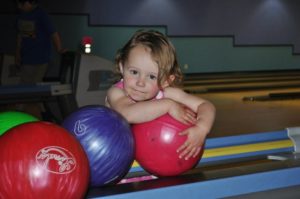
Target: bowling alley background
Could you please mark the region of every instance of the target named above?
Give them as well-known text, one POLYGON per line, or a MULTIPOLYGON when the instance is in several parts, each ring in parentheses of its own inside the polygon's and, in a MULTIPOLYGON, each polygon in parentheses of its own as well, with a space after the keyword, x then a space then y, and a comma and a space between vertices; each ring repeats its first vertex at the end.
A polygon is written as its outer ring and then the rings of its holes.
MULTIPOLYGON (((215 0, 189 0, 185 1, 171 0, 164 1, 154 0, 137 0, 119 1, 115 0, 107 1, 79 0, 75 2, 70 0, 61 1, 55 0, 40 1, 40 4, 52 17, 56 26, 62 37, 63 45, 70 50, 80 50, 81 39, 85 36, 93 37, 92 53, 112 61, 116 50, 125 43, 135 30, 142 28, 156 29, 163 32, 169 36, 176 47, 180 63, 184 73, 221 72, 242 71, 276 70, 298 69, 300 64, 300 28, 299 24, 300 18, 300 2, 292 0, 244 0, 240 1, 232 0, 221 1, 215 0)), ((14 54, 15 44, 15 38, 14 21, 17 10, 15 1, 3 0, 0 10, 1 31, 0 36, 0 53, 14 54)), ((58 75, 58 60, 53 60, 53 67, 47 76, 54 77, 58 75)))
MULTIPOLYGON (((76 87, 75 97, 79 94, 85 98, 91 93, 98 104, 100 98, 84 86, 89 83, 88 72, 98 70, 91 60, 102 58, 113 62, 116 51, 125 44, 135 31, 142 28, 159 30, 167 35, 175 45, 180 64, 184 73, 191 76, 201 74, 218 81, 213 74, 230 76, 215 87, 211 82, 199 86, 191 81, 185 81, 185 89, 212 101, 217 106, 217 118, 207 143, 207 150, 202 159, 201 168, 203 161, 229 162, 245 155, 251 158, 260 154, 269 154, 275 151, 294 151, 293 144, 287 136, 288 131, 284 128, 299 126, 300 72, 300 1, 294 0, 132 0, 121 1, 115 0, 63 0, 39 0, 39 4, 48 12, 61 36, 64 47, 71 51, 79 52, 81 60, 78 75, 83 82, 77 84, 83 87, 76 87), (242 88, 229 92, 235 86, 223 88, 224 82, 244 78, 236 77, 244 72, 254 74, 269 72, 275 73, 273 82, 278 83, 280 78, 290 79, 295 78, 298 86, 284 89, 279 88, 263 89, 258 85, 256 90, 251 90, 241 81, 236 83, 242 88), (297 101, 288 97, 286 100, 265 100, 271 95, 277 97, 288 92, 298 96, 297 101), (92 38, 91 55, 84 54, 82 43, 83 38, 92 38), (251 101, 257 97, 264 100, 251 101), (217 154, 218 150, 227 154, 217 154), (208 88, 207 92, 199 92, 208 88)), ((75 195, 81 198, 88 186, 87 164, 80 147, 67 133, 58 126, 41 122, 37 122, 13 130, 11 134, 6 134, 0 145, 1 171, 11 170, 4 175, 23 177, 22 169, 25 170, 28 164, 26 159, 21 163, 24 167, 10 164, 10 157, 17 157, 11 154, 34 154, 34 158, 38 157, 40 164, 45 163, 46 152, 58 151, 59 156, 61 152, 68 151, 75 156, 75 160, 83 160, 82 166, 77 166, 74 175, 60 176, 51 181, 53 189, 45 188, 43 197, 59 198, 68 196, 73 199, 75 195), (58 128, 62 137, 58 137, 49 130, 58 128), (41 139, 41 132, 30 130, 34 128, 43 128, 42 133, 46 139, 41 139), (66 190, 61 191, 55 186, 65 183, 66 190), (78 183, 74 186, 72 178, 78 183), (56 147, 39 147, 43 145, 56 147), (16 139, 17 134, 23 135, 16 139), (30 139, 35 136, 40 138, 30 139)), ((0 62, 4 55, 14 56, 15 51, 16 36, 15 23, 17 12, 16 0, 2 0, 0 8, 0 62)), ((247 174, 244 180, 248 182, 248 187, 282 183, 284 188, 296 179, 299 186, 299 166, 294 172, 277 174, 269 173, 271 177, 259 176, 262 170, 252 171, 257 173, 258 177, 250 182, 247 174)), ((0 188, 8 190, 6 194, 30 195, 30 192, 23 192, 22 188, 29 187, 20 180, 13 184, 7 182, 14 182, 3 176, 0 188)), ((52 61, 48 77, 51 81, 59 78, 61 56, 54 53, 55 57, 52 61)), ((203 174, 193 169, 190 174, 171 179, 173 184, 192 176, 197 177, 203 174)), ((147 188, 154 189, 169 181, 154 181, 151 185, 152 176, 141 176, 150 181, 147 188)), ((174 191, 173 195, 185 193, 189 185, 184 184, 174 191)), ((218 193, 217 187, 228 189, 228 180, 222 185, 209 190, 209 197, 213 193, 218 193)), ((196 193, 207 189, 197 187, 191 193, 196 193)), ((261 77, 262 88, 269 77, 261 77)), ((118 186, 114 186, 108 192, 118 192, 118 186)), ((231 173, 242 173, 242 169, 234 169, 231 173)), ((124 181, 124 186, 132 186, 128 182, 134 178, 124 181)), ((88 195, 98 195, 97 191, 92 191, 88 195)), ((151 190, 141 197, 151 196, 151 190)), ((142 169, 135 164, 131 169, 142 169)), ((243 189, 234 187, 234 193, 243 189)), ((257 165, 252 163, 253 167, 248 167, 251 171, 257 165)), ((105 127, 110 127, 108 122, 104 121, 105 127)), ((106 170, 95 169, 102 172, 108 174, 106 170)), ((75 126, 83 127, 79 121, 75 126)), ((57 167, 48 167, 52 170, 56 171, 57 167)), ((108 157, 105 161, 116 159, 108 157)), ((106 136, 113 139, 118 136, 106 136)), ((118 164, 117 168, 124 169, 118 164)), ((140 193, 134 189, 134 193, 140 193)), ((89 154, 88 158, 94 154, 89 154)))

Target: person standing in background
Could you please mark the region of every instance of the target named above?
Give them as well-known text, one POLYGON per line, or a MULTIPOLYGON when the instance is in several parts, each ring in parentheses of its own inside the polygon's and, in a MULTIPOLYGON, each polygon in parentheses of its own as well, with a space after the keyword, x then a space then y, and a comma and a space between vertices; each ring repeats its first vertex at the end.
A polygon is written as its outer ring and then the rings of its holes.
MULTIPOLYGON (((15 63, 20 75, 20 84, 35 84, 43 81, 48 69, 48 67, 52 57, 52 44, 60 55, 66 51, 62 48, 61 39, 48 15, 38 4, 38 0, 17 0, 17 4, 20 11, 16 23, 17 31, 15 63)), ((28 103, 24 104, 17 104, 15 108, 19 111, 27 112, 40 119, 44 119, 46 114, 45 107, 43 103, 28 103)))
POLYGON ((52 43, 53 43, 58 53, 63 53, 64 51, 62 47, 61 40, 59 34, 55 29, 47 13, 43 9, 39 7, 37 0, 17 0, 18 8, 20 9, 20 13, 17 18, 17 33, 16 56, 15 58, 16 64, 20 69, 20 73, 21 83, 26 84, 33 84, 38 82, 42 82, 46 74, 47 70, 51 57, 52 47, 52 43))

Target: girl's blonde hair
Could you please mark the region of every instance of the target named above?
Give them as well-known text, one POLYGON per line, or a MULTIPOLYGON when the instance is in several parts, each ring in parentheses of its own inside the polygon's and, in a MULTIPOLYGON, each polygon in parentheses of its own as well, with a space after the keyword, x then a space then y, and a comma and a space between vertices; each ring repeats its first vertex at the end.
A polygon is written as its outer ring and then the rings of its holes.
POLYGON ((180 86, 182 82, 183 76, 178 63, 175 49, 173 45, 166 36, 161 33, 157 31, 151 30, 147 31, 141 30, 135 33, 132 37, 125 45, 125 46, 118 51, 115 58, 115 62, 117 66, 117 74, 121 76, 119 69, 119 65, 120 63, 124 65, 128 58, 131 49, 139 45, 149 48, 153 59, 158 65, 159 72, 158 73, 158 85, 161 87, 164 81, 168 81, 170 86, 180 86), (176 78, 172 81, 168 78, 172 75, 176 78))

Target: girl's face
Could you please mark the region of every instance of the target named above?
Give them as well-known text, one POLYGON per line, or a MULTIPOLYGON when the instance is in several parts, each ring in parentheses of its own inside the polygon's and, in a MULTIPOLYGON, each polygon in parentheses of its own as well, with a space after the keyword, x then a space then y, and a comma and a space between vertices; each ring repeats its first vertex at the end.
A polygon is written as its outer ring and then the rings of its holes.
POLYGON ((142 101, 149 100, 155 97, 159 91, 158 82, 158 66, 156 62, 152 59, 150 50, 143 46, 135 46, 130 52, 127 60, 124 65, 120 64, 120 69, 123 75, 124 87, 125 94, 135 101, 142 101))

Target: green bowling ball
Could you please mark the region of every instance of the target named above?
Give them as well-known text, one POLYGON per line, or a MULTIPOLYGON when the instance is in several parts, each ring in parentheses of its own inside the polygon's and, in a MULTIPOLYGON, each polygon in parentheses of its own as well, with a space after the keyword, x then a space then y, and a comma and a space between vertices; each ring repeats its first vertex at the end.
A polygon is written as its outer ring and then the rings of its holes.
POLYGON ((11 129, 11 128, 24 123, 29 122, 37 121, 39 120, 35 117, 29 114, 23 112, 15 111, 6 111, 4 112, 0 112, 0 136, 4 134, 7 130, 11 129))

